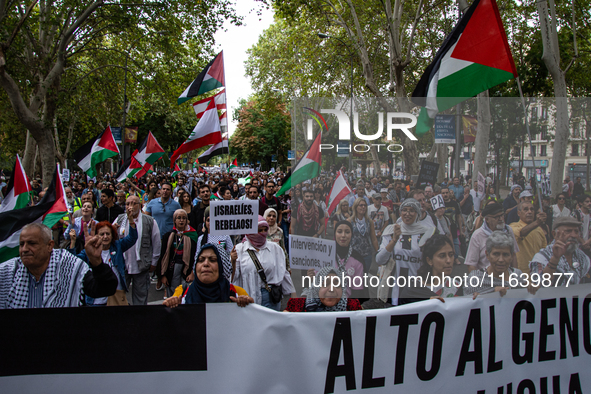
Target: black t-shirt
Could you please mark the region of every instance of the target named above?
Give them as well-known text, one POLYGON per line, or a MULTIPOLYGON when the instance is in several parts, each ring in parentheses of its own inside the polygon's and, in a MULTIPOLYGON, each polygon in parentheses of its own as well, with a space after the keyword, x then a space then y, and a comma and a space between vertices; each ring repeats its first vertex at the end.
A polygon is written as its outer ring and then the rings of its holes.
POLYGON ((268 208, 272 208, 276 210, 277 212, 277 216, 279 216, 281 209, 282 211, 282 207, 281 203, 278 198, 274 196, 269 200, 268 201, 265 195, 261 200, 263 202, 267 205, 268 208))
POLYGON ((458 223, 457 222, 456 217, 461 214, 460 206, 457 201, 451 201, 445 202, 445 215, 449 220, 451 224, 450 229, 453 238, 457 238, 458 223))

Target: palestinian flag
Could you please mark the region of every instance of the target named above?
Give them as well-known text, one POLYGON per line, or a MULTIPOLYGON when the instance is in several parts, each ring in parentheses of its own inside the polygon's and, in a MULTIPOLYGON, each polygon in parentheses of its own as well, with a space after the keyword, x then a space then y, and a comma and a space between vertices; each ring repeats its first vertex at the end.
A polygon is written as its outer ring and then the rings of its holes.
POLYGON ((212 193, 210 196, 210 200, 220 200, 224 199, 219 195, 219 192, 215 192, 217 193, 212 193))
POLYGON ((229 154, 228 139, 224 138, 222 141, 214 145, 213 145, 197 158, 199 163, 207 163, 211 158, 225 154, 229 154))
POLYGON ((213 99, 211 99, 207 109, 202 117, 197 124, 189 137, 173 154, 170 159, 172 164, 177 160, 180 155, 208 145, 213 145, 222 142, 222 138, 219 118, 213 99))
POLYGON ((153 167, 151 164, 147 163, 146 163, 142 168, 133 175, 138 179, 144 176, 145 174, 149 174, 153 173, 153 167))
POLYGON ((42 200, 36 205, 30 206, 20 209, 15 209, 0 213, 0 263, 18 256, 19 252, 19 239, 22 228, 26 225, 35 222, 42 223, 51 228, 62 218, 66 215, 68 211, 65 199, 65 194, 60 174, 58 166, 52 181, 42 200))
POLYGON ((20 209, 26 207, 30 200, 30 196, 32 192, 28 178, 23 168, 19 157, 17 154, 15 166, 7 186, 6 195, 0 206, 0 212, 16 209, 20 209))
POLYGON ((235 158, 233 162, 230 165, 228 169, 228 171, 232 170, 234 168, 238 167, 237 159, 235 158))
POLYGON ((178 165, 179 164, 175 164, 174 170, 172 174, 173 178, 174 177, 180 173, 181 171, 181 170, 178 165))
MULTIPOLYGON (((183 235, 186 235, 194 241, 197 242, 199 237, 198 233, 197 232, 194 228, 189 225, 187 225, 188 229, 180 233, 183 235)), ((175 226, 173 229, 174 231, 178 231, 175 226)))
POLYGON ((313 143, 296 166, 291 175, 283 184, 283 185, 276 195, 278 196, 282 195, 291 188, 307 180, 317 177, 320 172, 321 162, 321 154, 320 150, 321 138, 322 133, 318 133, 313 143))
POLYGON ((217 88, 224 87, 225 83, 223 59, 223 50, 211 61, 181 95, 177 101, 179 105, 193 97, 199 96, 217 88))
POLYGON ((107 126, 107 128, 95 138, 89 141, 77 150, 73 155, 73 157, 77 164, 88 176, 92 178, 96 177, 96 173, 95 166, 110 158, 120 154, 112 134, 110 126, 107 126))
POLYGON ((165 152, 164 150, 157 141, 150 131, 148 135, 136 150, 132 154, 139 163, 143 166, 147 164, 153 165, 155 162, 163 156, 165 152))
POLYGON ((495 0, 475 0, 440 48, 418 83, 412 95, 412 102, 422 107, 417 124, 416 133, 421 136, 432 127, 436 114, 503 82, 518 76, 504 29, 495 0))
POLYGON ((143 168, 141 164, 136 160, 134 156, 132 156, 126 160, 120 168, 118 172, 115 177, 118 183, 124 182, 128 178, 132 177, 143 168))

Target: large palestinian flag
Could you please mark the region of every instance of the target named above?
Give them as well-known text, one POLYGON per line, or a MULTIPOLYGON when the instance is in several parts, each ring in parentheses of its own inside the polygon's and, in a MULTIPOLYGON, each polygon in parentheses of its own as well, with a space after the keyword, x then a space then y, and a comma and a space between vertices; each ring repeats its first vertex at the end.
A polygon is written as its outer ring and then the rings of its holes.
POLYGON ((211 99, 207 109, 202 117, 197 124, 189 137, 173 154, 170 159, 172 168, 180 155, 204 146, 216 144, 222 141, 222 137, 218 113, 213 99, 211 99))
POLYGON ((7 190, 6 195, 0 206, 0 212, 23 208, 27 206, 32 192, 29 180, 23 168, 18 154, 16 157, 16 162, 11 177, 7 186, 7 190))
POLYGON ((276 195, 280 196, 293 187, 305 181, 317 177, 320 171, 321 161, 320 143, 321 145, 321 133, 318 134, 310 147, 292 172, 290 177, 286 180, 281 188, 276 195))
POLYGON ((95 166, 110 158, 120 154, 112 134, 110 126, 107 126, 107 128, 95 138, 89 141, 77 150, 72 156, 78 165, 88 176, 92 178, 96 176, 95 166))
POLYGON ((432 126, 436 114, 503 82, 518 76, 495 0, 475 0, 438 51, 433 62, 428 66, 412 94, 412 102, 422 107, 415 132, 420 135, 428 131, 432 126))
POLYGON ((22 228, 27 224, 35 222, 42 223, 51 228, 65 215, 68 211, 65 199, 65 193, 60 174, 59 167, 56 168, 52 182, 48 188, 42 200, 36 205, 30 206, 20 209, 16 209, 0 213, 0 263, 19 255, 19 239, 22 228))
POLYGON ((199 96, 215 89, 225 86, 225 81, 223 59, 223 50, 213 59, 179 97, 177 101, 179 105, 193 97, 199 96))

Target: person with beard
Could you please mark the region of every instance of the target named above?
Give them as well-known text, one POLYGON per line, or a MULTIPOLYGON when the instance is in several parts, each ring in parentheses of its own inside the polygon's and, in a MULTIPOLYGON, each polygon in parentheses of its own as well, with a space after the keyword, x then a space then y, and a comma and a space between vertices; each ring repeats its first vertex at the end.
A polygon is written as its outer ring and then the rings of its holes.
POLYGON ((579 248, 581 244, 580 232, 581 222, 571 217, 560 217, 554 220, 552 231, 554 241, 549 245, 535 254, 529 266, 532 275, 537 274, 541 275, 546 274, 551 274, 551 282, 550 286, 570 286, 582 283, 587 280, 590 272, 590 258, 579 248), (573 274, 568 276, 555 276, 554 273, 573 274))
POLYGON ((310 189, 306 189, 304 192, 304 199, 299 205, 295 216, 292 216, 292 233, 296 235, 315 237, 319 237, 324 231, 324 214, 322 210, 314 204, 314 192, 310 189))
POLYGON ((191 226, 197 231, 198 235, 203 234, 204 228, 203 230, 204 216, 205 211, 210 205, 211 190, 209 186, 205 184, 198 187, 198 193, 200 200, 198 204, 193 207, 189 215, 189 222, 191 226))
POLYGON ((536 210, 531 202, 526 201, 519 204, 517 213, 519 216, 520 220, 510 225, 514 233, 520 250, 516 253, 517 263, 517 267, 523 272, 529 274, 529 263, 537 251, 547 246, 546 235, 541 227, 545 225, 546 215, 543 211, 536 214, 536 210))
POLYGON ((515 254, 520 251, 512 229, 505 223, 504 216, 504 207, 497 203, 491 203, 486 206, 482 212, 482 216, 484 217, 484 221, 481 227, 474 231, 472 235, 466 255, 465 264, 470 266, 470 270, 481 269, 486 269, 490 263, 487 258, 486 253, 486 241, 493 231, 501 231, 509 234, 514 241, 514 251, 513 255, 514 259, 512 266, 517 267, 517 262, 515 254))

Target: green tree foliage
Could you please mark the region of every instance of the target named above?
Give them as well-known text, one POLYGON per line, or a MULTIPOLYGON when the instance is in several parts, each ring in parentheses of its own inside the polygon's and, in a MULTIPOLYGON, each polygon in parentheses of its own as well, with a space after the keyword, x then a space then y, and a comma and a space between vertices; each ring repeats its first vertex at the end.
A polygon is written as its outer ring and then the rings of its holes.
POLYGON ((247 101, 243 99, 235 113, 235 117, 239 122, 230 140, 231 155, 237 157, 238 162, 250 162, 255 163, 259 159, 264 168, 269 169, 275 166, 271 161, 273 155, 277 155, 277 164, 283 167, 288 163, 287 156, 287 151, 290 147, 290 126, 291 118, 285 104, 275 98, 255 97, 247 101))
MULTIPOLYGON (((54 165, 56 153, 62 159, 109 124, 115 126, 121 123, 123 108, 124 72, 128 72, 127 95, 131 104, 127 125, 153 124, 154 116, 161 119, 155 132, 172 136, 170 143, 181 140, 181 134, 188 135, 196 122, 190 106, 176 106, 176 99, 213 56, 213 36, 225 21, 241 24, 229 0, 178 0, 118 2, 68 0, 60 1, 32 1, 0 0, 0 84, 6 94, 0 95, 0 108, 6 108, 8 102, 20 124, 21 142, 10 146, 10 150, 32 152, 23 145, 27 129, 38 143, 43 169, 44 183, 49 182, 54 165)), ((10 128, 3 125, 0 131, 4 139, 10 128)), ((0 124, 12 120, 2 112, 0 124)))

